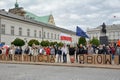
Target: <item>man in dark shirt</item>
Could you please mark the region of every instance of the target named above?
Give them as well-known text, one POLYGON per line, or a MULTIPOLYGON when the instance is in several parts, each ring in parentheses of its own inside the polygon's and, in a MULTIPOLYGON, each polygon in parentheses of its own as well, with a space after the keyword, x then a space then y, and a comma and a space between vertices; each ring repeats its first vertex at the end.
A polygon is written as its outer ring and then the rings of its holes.
POLYGON ((71 44, 69 50, 70 59, 71 63, 74 63, 74 61, 75 57, 74 59, 75 55, 74 57, 75 51, 75 49, 71 44))

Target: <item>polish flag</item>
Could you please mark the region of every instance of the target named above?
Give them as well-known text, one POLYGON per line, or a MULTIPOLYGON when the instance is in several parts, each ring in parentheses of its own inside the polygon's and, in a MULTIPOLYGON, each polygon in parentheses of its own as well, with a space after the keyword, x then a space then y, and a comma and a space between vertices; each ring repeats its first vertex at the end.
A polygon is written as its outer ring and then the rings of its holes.
POLYGON ((72 41, 72 37, 70 35, 63 33, 62 34, 61 32, 60 37, 61 40, 72 41))

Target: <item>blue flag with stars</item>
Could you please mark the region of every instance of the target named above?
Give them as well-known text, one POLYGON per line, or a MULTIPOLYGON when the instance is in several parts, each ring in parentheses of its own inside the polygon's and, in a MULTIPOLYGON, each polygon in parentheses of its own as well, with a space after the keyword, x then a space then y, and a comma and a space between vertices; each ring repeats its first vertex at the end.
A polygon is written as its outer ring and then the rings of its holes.
POLYGON ((76 31, 76 35, 79 36, 87 38, 89 38, 89 36, 85 33, 87 32, 84 32, 81 28, 77 26, 76 31))

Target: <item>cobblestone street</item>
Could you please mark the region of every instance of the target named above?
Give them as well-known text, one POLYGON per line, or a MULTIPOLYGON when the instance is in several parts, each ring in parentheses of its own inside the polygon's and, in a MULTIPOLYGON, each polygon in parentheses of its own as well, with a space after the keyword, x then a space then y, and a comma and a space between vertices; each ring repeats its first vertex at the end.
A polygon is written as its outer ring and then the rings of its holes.
POLYGON ((66 67, 60 66, 62 67, 56 66, 51 66, 35 65, 31 65, 15 64, 0 64, 0 80, 120 80, 120 70, 114 69, 107 69, 91 68, 87 68, 71 67, 66 67))

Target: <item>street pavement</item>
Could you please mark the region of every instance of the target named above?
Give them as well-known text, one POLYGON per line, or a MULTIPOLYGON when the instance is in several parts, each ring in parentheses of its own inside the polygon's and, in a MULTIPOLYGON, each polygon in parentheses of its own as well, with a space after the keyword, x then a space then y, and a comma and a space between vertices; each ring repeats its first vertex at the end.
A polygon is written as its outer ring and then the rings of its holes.
POLYGON ((94 68, 78 67, 70 67, 60 66, 56 66, 40 65, 36 65, 20 64, 6 64, 0 63, 0 80, 120 80, 120 69, 112 69, 98 68, 94 68))

